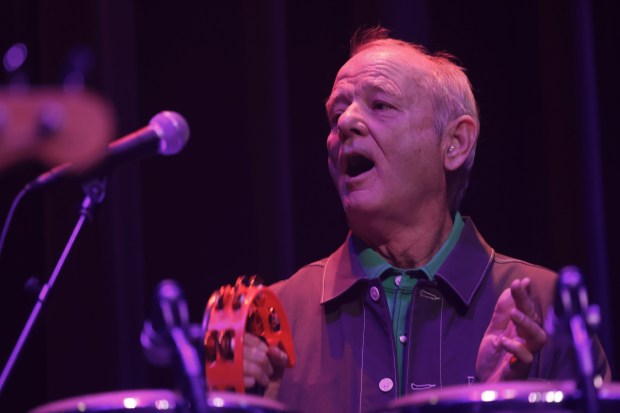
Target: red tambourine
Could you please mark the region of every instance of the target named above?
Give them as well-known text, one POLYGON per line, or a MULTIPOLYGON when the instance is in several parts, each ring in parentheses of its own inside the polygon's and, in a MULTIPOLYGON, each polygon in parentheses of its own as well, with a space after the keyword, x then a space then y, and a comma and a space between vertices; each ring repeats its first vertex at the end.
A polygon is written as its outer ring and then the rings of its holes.
POLYGON ((261 284, 257 276, 240 276, 234 286, 228 285, 222 287, 211 295, 206 307, 203 326, 205 333, 204 339, 206 376, 209 390, 245 393, 243 366, 244 336, 247 331, 261 338, 270 346, 277 346, 288 355, 288 367, 294 367, 295 357, 290 327, 283 307, 275 294, 269 289, 261 284))

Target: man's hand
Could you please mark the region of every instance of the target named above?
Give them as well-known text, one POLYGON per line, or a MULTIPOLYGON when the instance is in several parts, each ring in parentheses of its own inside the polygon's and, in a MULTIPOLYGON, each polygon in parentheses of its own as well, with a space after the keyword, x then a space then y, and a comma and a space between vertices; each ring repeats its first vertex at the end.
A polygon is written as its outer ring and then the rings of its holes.
POLYGON ((263 340, 252 334, 246 333, 244 337, 244 356, 243 360, 244 380, 244 385, 247 390, 258 384, 267 387, 272 380, 277 380, 281 377, 288 360, 287 354, 277 347, 273 346, 269 347, 263 340))
POLYGON ((541 317, 538 313, 535 305, 529 294, 530 282, 529 277, 521 280, 514 280, 509 289, 504 290, 500 296, 494 310, 491 320, 480 345, 476 365, 476 372, 479 379, 483 382, 494 382, 523 379, 527 378, 535 354, 540 351, 547 339, 546 333, 541 326, 541 317))

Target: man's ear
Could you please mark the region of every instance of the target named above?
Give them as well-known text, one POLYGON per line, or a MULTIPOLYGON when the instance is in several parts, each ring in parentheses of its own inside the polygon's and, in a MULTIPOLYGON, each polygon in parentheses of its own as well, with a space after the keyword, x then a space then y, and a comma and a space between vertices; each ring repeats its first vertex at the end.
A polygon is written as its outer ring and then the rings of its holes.
POLYGON ((444 132, 444 138, 442 143, 444 154, 444 168, 448 171, 457 171, 466 161, 475 147, 478 135, 478 127, 476 122, 470 115, 462 115, 449 123, 444 132))

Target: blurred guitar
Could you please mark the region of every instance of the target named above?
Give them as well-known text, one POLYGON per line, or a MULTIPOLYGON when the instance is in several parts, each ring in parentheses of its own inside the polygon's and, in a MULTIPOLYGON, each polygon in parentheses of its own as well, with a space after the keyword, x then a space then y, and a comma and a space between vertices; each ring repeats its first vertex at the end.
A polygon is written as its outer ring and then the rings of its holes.
POLYGON ((115 135, 115 119, 111 105, 100 96, 90 91, 65 91, 60 87, 11 87, 0 90, 0 172, 23 161, 36 160, 49 167, 68 162, 72 162, 77 170, 85 169, 94 164, 104 155, 108 143, 115 135))

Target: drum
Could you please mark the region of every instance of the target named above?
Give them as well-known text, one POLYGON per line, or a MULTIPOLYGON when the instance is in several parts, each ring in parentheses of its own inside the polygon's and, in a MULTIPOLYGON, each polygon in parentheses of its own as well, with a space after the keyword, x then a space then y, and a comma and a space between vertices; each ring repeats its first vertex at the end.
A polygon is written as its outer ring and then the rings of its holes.
POLYGON ((240 394, 228 392, 217 392, 213 391, 208 393, 207 399, 209 412, 226 413, 292 413, 293 411, 280 402, 262 397, 245 394, 240 394))
MULTIPOLYGON (((426 390, 396 400, 378 412, 401 413, 522 413, 531 412, 554 413, 582 413, 580 401, 580 394, 573 381, 555 382, 533 381, 525 382, 507 382, 495 384, 478 384, 467 386, 457 386, 447 387, 441 390, 426 390)), ((616 383, 603 385, 599 392, 600 413, 612 413, 620 412, 620 385, 616 383)))
MULTIPOLYGON (((191 412, 180 394, 167 390, 131 390, 125 391, 103 393, 78 396, 49 403, 30 410, 29 413, 75 413, 90 412, 123 413, 135 412, 146 413, 182 413, 191 412)), ((225 392, 210 392, 207 396, 208 413, 292 413, 292 411, 277 401, 250 395, 225 392)))
POLYGON ((78 396, 53 402, 35 408, 28 413, 75 413, 88 412, 125 413, 129 412, 152 413, 160 413, 164 412, 173 413, 178 413, 185 412, 183 399, 179 394, 169 390, 152 390, 133 390, 102 393, 78 396))

